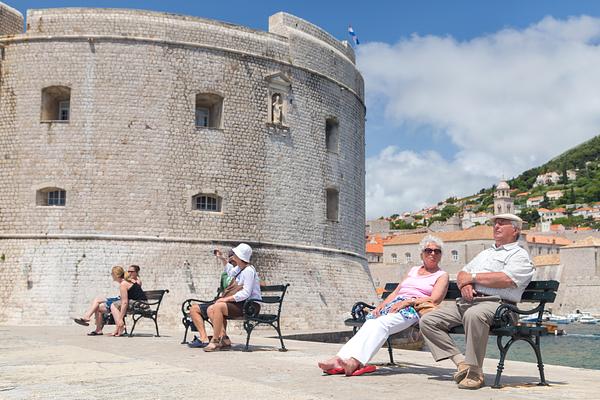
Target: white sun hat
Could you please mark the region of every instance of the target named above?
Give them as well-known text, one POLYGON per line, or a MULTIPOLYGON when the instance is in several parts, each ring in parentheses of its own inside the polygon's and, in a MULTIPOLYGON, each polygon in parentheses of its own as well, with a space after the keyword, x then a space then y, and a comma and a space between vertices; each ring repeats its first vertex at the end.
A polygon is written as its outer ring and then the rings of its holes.
POLYGON ((493 223, 496 219, 502 219, 516 222, 519 229, 521 229, 522 228, 523 220, 519 217, 513 214, 507 213, 503 214, 498 214, 491 217, 490 219, 493 223))
POLYGON ((234 248, 233 247, 233 251, 238 258, 247 263, 251 261, 250 260, 252 255, 252 249, 248 244, 244 243, 240 243, 239 245, 234 248))

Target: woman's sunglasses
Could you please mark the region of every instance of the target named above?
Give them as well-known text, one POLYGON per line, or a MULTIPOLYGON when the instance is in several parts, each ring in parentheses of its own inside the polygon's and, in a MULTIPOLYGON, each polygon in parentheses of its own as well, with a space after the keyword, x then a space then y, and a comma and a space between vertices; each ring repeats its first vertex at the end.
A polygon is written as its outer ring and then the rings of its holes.
POLYGON ((439 255, 443 252, 442 251, 441 249, 437 249, 425 248, 423 251, 424 253, 429 254, 435 253, 435 255, 439 255))

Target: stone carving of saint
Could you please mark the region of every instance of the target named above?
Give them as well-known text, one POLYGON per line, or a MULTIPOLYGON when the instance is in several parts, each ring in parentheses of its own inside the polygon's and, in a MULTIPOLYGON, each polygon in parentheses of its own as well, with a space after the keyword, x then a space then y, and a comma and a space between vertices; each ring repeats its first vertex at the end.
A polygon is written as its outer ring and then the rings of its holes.
POLYGON ((273 124, 280 124, 280 126, 283 122, 283 102, 280 94, 279 93, 275 93, 272 97, 272 120, 273 124))

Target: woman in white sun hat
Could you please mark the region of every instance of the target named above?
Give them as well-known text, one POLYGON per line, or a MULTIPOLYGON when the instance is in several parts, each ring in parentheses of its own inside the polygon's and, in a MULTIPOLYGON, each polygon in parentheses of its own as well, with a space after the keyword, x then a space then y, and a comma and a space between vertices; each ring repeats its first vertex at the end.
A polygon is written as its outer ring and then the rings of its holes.
POLYGON ((237 266, 228 274, 234 275, 237 286, 235 293, 229 295, 226 288, 224 296, 220 298, 212 305, 207 310, 209 318, 213 325, 213 329, 214 335, 210 343, 203 350, 208 352, 217 351, 224 347, 223 338, 222 334, 224 321, 226 317, 239 317, 243 315, 243 308, 245 300, 250 299, 262 299, 261 294, 259 277, 254 266, 250 265, 250 261, 252 254, 252 249, 247 243, 242 243, 233 249, 233 258, 237 266))

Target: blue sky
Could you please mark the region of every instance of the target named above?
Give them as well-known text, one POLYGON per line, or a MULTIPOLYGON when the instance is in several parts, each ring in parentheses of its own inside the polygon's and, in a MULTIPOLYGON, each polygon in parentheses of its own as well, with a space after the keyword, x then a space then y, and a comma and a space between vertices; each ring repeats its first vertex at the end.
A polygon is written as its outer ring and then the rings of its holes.
POLYGON ((357 50, 357 63, 365 79, 367 98, 367 216, 372 217, 417 209, 452 196, 467 195, 538 165, 600 132, 600 90, 600 60, 600 1, 542 1, 538 0, 468 1, 297 1, 75 1, 56 0, 52 1, 5 1, 25 14, 28 8, 66 7, 120 7, 163 11, 221 20, 267 31, 268 16, 279 11, 289 12, 316 24, 340 39, 347 39, 347 25, 352 24, 362 43, 357 50))

